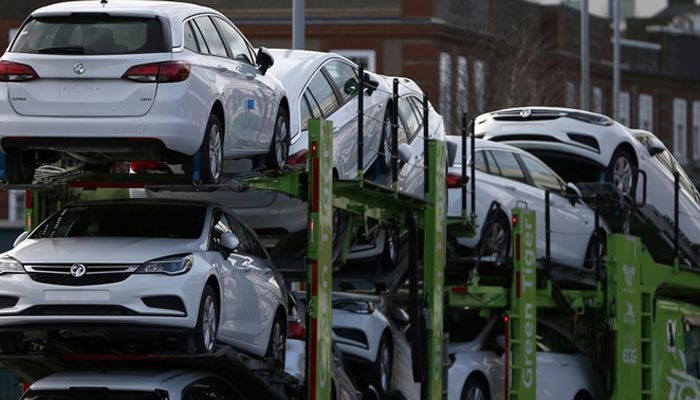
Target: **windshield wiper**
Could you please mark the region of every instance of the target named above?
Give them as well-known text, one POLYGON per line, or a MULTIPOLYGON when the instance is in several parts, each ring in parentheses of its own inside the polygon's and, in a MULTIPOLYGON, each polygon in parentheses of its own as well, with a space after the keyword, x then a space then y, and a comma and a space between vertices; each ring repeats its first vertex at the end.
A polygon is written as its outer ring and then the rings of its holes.
POLYGON ((85 54, 85 50, 83 47, 71 46, 63 46, 61 47, 54 47, 39 49, 38 52, 42 54, 85 54))

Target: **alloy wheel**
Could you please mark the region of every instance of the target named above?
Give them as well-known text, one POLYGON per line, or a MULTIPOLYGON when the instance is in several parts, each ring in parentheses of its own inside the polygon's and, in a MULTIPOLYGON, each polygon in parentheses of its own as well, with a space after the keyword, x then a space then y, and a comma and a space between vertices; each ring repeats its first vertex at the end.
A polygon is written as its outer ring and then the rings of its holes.
POLYGON ((213 182, 218 182, 220 179, 222 174, 223 156, 223 151, 221 130, 217 124, 213 124, 209 132, 209 165, 211 177, 213 182))
POLYGON ((203 340, 204 348, 207 352, 213 351, 216 343, 217 331, 217 317, 215 300, 210 296, 206 298, 203 310, 202 317, 203 340))
POLYGON ((485 398, 484 393, 482 390, 479 386, 472 386, 467 392, 466 396, 466 400, 484 400, 485 398))
POLYGON ((273 334, 272 343, 272 358, 283 363, 284 359, 285 347, 285 342, 286 340, 284 332, 278 320, 274 324, 273 329, 272 336, 273 334))
POLYGON ((487 240, 487 247, 488 255, 493 255, 495 254, 499 257, 505 257, 506 248, 506 232, 504 227, 499 221, 495 221, 490 228, 488 233, 487 240))
POLYGON ((281 167, 285 165, 289 149, 287 148, 289 147, 287 138, 288 134, 288 129, 286 119, 282 116, 278 116, 275 127, 275 138, 276 142, 275 149, 275 154, 278 166, 281 167))
POLYGON ((383 391, 386 392, 389 390, 389 386, 391 378, 391 362, 392 364, 391 356, 391 352, 388 345, 385 344, 381 350, 381 366, 380 364, 381 372, 380 381, 383 391))
POLYGON ((629 160, 625 157, 618 157, 614 164, 613 171, 613 183, 618 189, 624 193, 629 193, 632 187, 633 176, 632 175, 632 166, 629 160))

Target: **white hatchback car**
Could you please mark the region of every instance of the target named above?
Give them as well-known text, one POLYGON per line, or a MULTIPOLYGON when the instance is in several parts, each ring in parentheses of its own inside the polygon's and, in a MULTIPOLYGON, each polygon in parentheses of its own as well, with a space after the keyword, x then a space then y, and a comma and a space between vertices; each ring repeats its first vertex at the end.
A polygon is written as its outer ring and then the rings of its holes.
POLYGON ((188 351, 209 352, 214 350, 217 340, 257 356, 275 358, 283 362, 287 322, 285 285, 255 234, 221 206, 197 202, 113 200, 77 203, 65 207, 50 217, 30 233, 21 236, 13 249, 0 256, 0 324, 6 333, 2 337, 2 350, 10 353, 20 337, 17 332, 56 329, 105 328, 113 330, 171 331, 188 335, 188 351))
POLYGON ((90 400, 99 399, 122 400, 200 400, 204 399, 239 400, 251 400, 265 398, 277 398, 269 390, 249 380, 243 381, 239 379, 231 380, 209 372, 180 369, 143 369, 103 371, 79 371, 56 373, 36 381, 22 397, 22 400, 90 400))
POLYGON ((612 182, 624 193, 629 193, 635 187, 636 177, 635 170, 639 165, 632 138, 626 127, 603 115, 575 109, 544 107, 526 107, 500 110, 478 116, 475 122, 475 135, 484 139, 506 143, 523 149, 535 155, 557 170, 559 174, 573 181, 593 182, 603 180, 612 182), (569 178, 569 172, 577 176, 576 180, 569 178))
POLYGON ((191 178, 216 183, 222 178, 224 159, 266 156, 269 167, 278 168, 286 162, 289 144, 289 108, 284 90, 278 79, 266 73, 275 61, 263 47, 256 53, 250 43, 224 15, 210 8, 178 2, 112 0, 108 1, 74 1, 47 6, 34 11, 24 23, 7 51, 0 59, 0 97, 9 101, 0 102, 0 143, 7 156, 7 178, 14 183, 31 182, 37 163, 53 161, 66 154, 90 164, 135 160, 160 160, 182 165, 191 178))
MULTIPOLYGON (((504 328, 501 320, 492 319, 485 322, 478 317, 458 325, 457 330, 470 331, 468 336, 461 337, 469 341, 450 343, 449 352, 454 359, 448 373, 448 400, 505 400, 505 393, 504 347, 505 343, 504 328)), ((536 364, 537 400, 589 400, 602 399, 602 386, 590 360, 579 352, 568 335, 555 325, 547 323, 538 323, 537 328, 537 349, 536 364)), ((450 337, 461 338, 460 332, 454 332, 450 337)))
MULTIPOLYGON (((590 272, 605 256, 605 226, 601 219, 599 230, 595 231, 595 212, 583 203, 577 188, 572 184, 566 183, 551 169, 536 157, 515 147, 500 143, 476 139, 476 222, 481 232, 472 238, 457 238, 459 244, 487 256, 495 256, 498 261, 504 261, 511 253, 511 210, 522 203, 536 212, 537 224, 537 258, 545 257, 545 190, 550 189, 551 263, 590 272), (500 208, 487 224, 487 217, 493 202, 499 202, 500 208)), ((461 217, 461 162, 451 165, 448 171, 448 217, 461 217)), ((461 137, 448 135, 448 141, 454 144, 457 154, 456 160, 461 160, 461 137)), ((470 164, 470 142, 467 142, 467 152, 470 164)), ((471 172, 468 166, 467 178, 471 172)))

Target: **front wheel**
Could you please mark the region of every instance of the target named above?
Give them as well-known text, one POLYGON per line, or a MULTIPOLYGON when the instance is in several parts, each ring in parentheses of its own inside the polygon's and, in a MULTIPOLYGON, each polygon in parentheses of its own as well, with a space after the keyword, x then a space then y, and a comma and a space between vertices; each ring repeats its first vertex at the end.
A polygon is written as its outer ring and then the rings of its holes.
POLYGON ((588 245, 583 266, 587 269, 596 272, 596 278, 599 280, 605 280, 606 245, 605 238, 599 233, 594 233, 591 237, 588 245))
POLYGON ((215 292, 210 285, 205 285, 201 299, 197 323, 194 333, 192 334, 193 348, 196 353, 209 353, 213 352, 216 346, 219 320, 218 305, 215 292))
POLYGON ((266 357, 282 367, 285 365, 286 351, 286 338, 285 319, 279 314, 277 314, 274 320, 266 354, 266 357))
POLYGON ((289 124, 289 117, 287 111, 281 107, 278 111, 275 121, 274 132, 267 159, 268 168, 275 170, 281 170, 286 164, 288 159, 290 143, 289 124))
POLYGON ((376 359, 372 365, 372 371, 370 384, 379 389, 380 392, 385 393, 389 391, 391 382, 393 366, 393 350, 390 336, 388 334, 384 334, 380 342, 376 359))
POLYGON ((220 183, 223 175, 223 167, 224 131, 219 118, 213 114, 209 116, 202 143, 196 155, 184 157, 183 168, 188 176, 193 182, 197 180, 194 174, 194 166, 197 165, 199 170, 199 181, 206 184, 211 183, 220 183))
POLYGON ((606 172, 606 180, 613 183, 623 194, 630 195, 634 192, 636 182, 635 167, 632 155, 626 149, 617 149, 612 156, 606 172))
POLYGON ((460 400, 490 400, 490 394, 488 391, 487 385, 483 382, 483 380, 475 376, 470 376, 467 380, 464 385, 461 393, 460 400))

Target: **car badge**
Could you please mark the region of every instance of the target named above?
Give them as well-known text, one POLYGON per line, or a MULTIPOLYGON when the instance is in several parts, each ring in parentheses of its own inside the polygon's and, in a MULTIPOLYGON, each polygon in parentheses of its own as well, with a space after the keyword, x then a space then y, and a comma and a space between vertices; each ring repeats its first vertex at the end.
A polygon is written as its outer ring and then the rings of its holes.
POLYGON ((83 277, 86 273, 87 271, 85 265, 81 264, 75 264, 71 266, 70 270, 70 274, 74 277, 78 278, 83 277))
POLYGON ((520 110, 520 117, 524 119, 529 118, 532 112, 531 109, 527 108, 520 110))
POLYGON ((84 74, 86 72, 86 68, 84 64, 78 63, 80 64, 76 64, 73 68, 73 70, 75 74, 80 75, 84 74))

